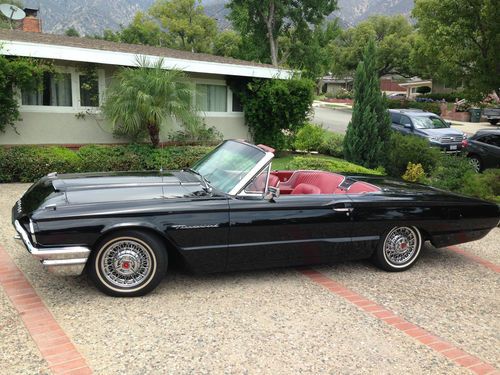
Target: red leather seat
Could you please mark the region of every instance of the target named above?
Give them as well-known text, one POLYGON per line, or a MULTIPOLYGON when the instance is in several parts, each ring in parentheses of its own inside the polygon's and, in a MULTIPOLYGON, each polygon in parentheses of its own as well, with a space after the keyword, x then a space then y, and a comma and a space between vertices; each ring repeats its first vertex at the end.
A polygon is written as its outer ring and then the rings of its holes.
POLYGON ((371 192, 376 192, 380 191, 380 188, 368 183, 358 181, 353 184, 347 189, 347 193, 350 194, 361 194, 371 192))
POLYGON ((304 183, 300 183, 302 184, 299 184, 292 190, 291 195, 312 194, 321 194, 321 191, 319 187, 312 185, 304 183))
MULTIPOLYGON (((266 178, 266 173, 259 175, 252 183, 247 186, 246 191, 258 192, 262 192, 265 188, 266 178)), ((280 181, 278 177, 270 173, 269 178, 269 186, 273 187, 277 187, 280 181)))
POLYGON ((282 189, 288 189, 293 190, 297 186, 302 183, 312 185, 318 187, 320 190, 320 194, 333 194, 336 190, 339 185, 343 182, 344 176, 337 174, 328 172, 316 171, 296 171, 290 178, 287 182, 281 185, 282 189))

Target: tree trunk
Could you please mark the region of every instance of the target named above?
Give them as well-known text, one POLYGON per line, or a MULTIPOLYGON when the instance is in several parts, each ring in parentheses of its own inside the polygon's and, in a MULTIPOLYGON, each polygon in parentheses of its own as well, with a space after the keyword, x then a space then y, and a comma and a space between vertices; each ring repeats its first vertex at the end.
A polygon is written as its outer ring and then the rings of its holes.
POLYGON ((153 147, 158 148, 159 144, 159 129, 158 125, 153 123, 149 123, 147 127, 148 132, 150 137, 151 142, 153 146, 153 147))
POLYGON ((269 12, 268 16, 265 20, 269 42, 270 46, 271 60, 273 66, 278 66, 278 52, 277 39, 274 35, 275 15, 275 5, 274 0, 271 0, 269 6, 269 12))

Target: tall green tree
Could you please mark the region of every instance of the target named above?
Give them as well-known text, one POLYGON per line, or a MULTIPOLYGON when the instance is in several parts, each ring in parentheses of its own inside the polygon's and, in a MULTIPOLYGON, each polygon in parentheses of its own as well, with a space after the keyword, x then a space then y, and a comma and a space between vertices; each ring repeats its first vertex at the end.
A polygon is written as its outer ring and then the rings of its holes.
POLYGON ((64 34, 67 36, 76 37, 80 37, 80 35, 78 31, 73 27, 71 27, 67 29, 64 34))
POLYGON ((140 11, 135 14, 133 21, 126 27, 120 31, 120 41, 132 44, 141 44, 155 46, 169 46, 171 43, 173 38, 169 38, 169 35, 162 31, 158 21, 140 11))
POLYGON ((298 33, 302 35, 310 30, 311 26, 318 25, 323 21, 325 17, 333 12, 337 7, 337 0, 232 0, 226 5, 230 10, 229 18, 232 23, 234 28, 251 40, 256 45, 267 46, 266 50, 261 50, 260 52, 266 51, 270 61, 274 66, 278 66, 280 53, 279 38, 284 35, 288 30, 293 29, 298 33))
POLYGON ((215 38, 213 42, 213 53, 217 55, 222 56, 236 58, 242 58, 242 39, 241 35, 233 30, 225 30, 218 33, 215 38))
POLYGON ((329 43, 335 39, 341 31, 337 18, 335 20, 317 25, 310 30, 303 32, 293 29, 288 31, 286 36, 281 37, 279 41, 282 49, 282 60, 284 65, 294 69, 300 70, 302 76, 315 80, 329 72, 331 63, 331 55, 327 47, 329 43))
POLYGON ((386 101, 380 90, 380 86, 379 75, 377 65, 377 53, 374 39, 370 40, 365 47, 361 62, 358 65, 355 76, 354 87, 354 103, 352 119, 348 126, 344 143, 344 153, 347 160, 371 168, 381 165, 383 160, 383 150, 384 142, 388 141, 390 137, 390 119, 388 114, 386 101))
POLYGON ((417 20, 419 38, 413 57, 413 61, 419 69, 427 73, 430 77, 438 79, 450 85, 463 85, 471 91, 479 96, 500 88, 500 8, 498 0, 475 0, 471 1, 453 0, 416 0, 413 15, 417 20))
POLYGON ((194 89, 183 72, 176 70, 166 70, 162 68, 164 61, 160 59, 152 64, 143 59, 138 64, 138 68, 122 68, 115 77, 115 81, 107 91, 107 97, 103 107, 104 114, 111 121, 116 134, 128 136, 135 139, 140 138, 148 134, 154 147, 158 147, 160 140, 159 136, 161 127, 175 121, 180 122, 187 128, 200 126, 201 120, 194 106, 194 89))
POLYGON ((366 45, 369 40, 375 40, 377 53, 376 60, 376 67, 379 76, 390 74, 397 74, 405 76, 413 76, 412 68, 410 57, 413 46, 415 35, 413 27, 405 17, 401 15, 395 16, 382 16, 379 15, 371 17, 355 26, 341 32, 338 36, 329 46, 331 61, 330 69, 334 75, 343 76, 352 74, 356 69, 358 64, 362 57, 366 45))
POLYGON ((148 12, 161 22, 162 26, 166 29, 166 33, 170 35, 172 39, 170 47, 196 52, 211 52, 212 46, 212 42, 217 33, 217 23, 214 19, 204 14, 204 9, 201 4, 201 0, 157 0, 148 12))

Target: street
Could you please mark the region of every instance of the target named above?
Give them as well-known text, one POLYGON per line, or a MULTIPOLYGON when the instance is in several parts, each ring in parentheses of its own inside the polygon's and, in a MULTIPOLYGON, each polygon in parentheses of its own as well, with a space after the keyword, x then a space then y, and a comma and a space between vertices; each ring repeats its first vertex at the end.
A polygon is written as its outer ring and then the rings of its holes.
POLYGON ((343 134, 346 132, 349 121, 350 122, 352 114, 352 110, 348 108, 333 108, 317 107, 313 107, 314 115, 312 121, 314 123, 320 125, 324 128, 334 132, 343 134))

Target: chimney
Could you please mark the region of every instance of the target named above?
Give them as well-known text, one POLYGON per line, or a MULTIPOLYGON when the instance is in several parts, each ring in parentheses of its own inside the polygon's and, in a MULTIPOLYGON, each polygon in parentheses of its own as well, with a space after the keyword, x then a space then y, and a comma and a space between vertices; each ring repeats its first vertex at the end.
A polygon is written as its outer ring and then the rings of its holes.
POLYGON ((37 17, 38 13, 38 9, 32 8, 25 8, 24 10, 26 14, 26 16, 22 21, 21 30, 27 32, 34 32, 41 33, 42 30, 41 25, 41 20, 37 17))

